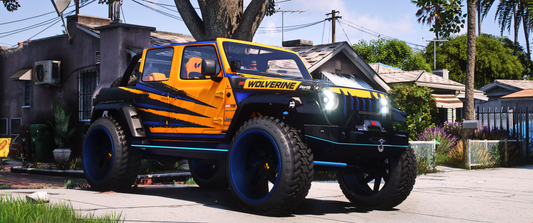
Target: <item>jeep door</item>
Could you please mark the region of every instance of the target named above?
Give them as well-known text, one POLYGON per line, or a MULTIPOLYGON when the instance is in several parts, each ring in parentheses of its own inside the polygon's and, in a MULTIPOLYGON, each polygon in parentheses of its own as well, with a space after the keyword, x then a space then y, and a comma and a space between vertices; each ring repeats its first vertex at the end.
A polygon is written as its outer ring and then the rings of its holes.
POLYGON ((145 126, 149 128, 151 135, 164 133, 167 131, 167 127, 169 123, 169 103, 170 83, 169 79, 171 74, 175 68, 173 65, 175 50, 173 47, 167 47, 163 48, 152 48, 145 50, 143 57, 144 59, 140 68, 141 74, 136 86, 128 89, 136 94, 135 100, 137 108, 145 126))
POLYGON ((220 62, 215 43, 206 44, 187 46, 182 46, 181 53, 180 72, 173 76, 173 92, 179 92, 179 94, 171 96, 169 100, 172 107, 179 107, 181 111, 169 112, 170 123, 177 123, 182 124, 169 126, 177 137, 220 139, 224 138, 224 120, 225 84, 224 80, 219 82, 211 80, 210 76, 204 76, 202 73, 203 60, 214 60, 216 64, 216 72, 219 76, 223 76, 220 66, 220 62))

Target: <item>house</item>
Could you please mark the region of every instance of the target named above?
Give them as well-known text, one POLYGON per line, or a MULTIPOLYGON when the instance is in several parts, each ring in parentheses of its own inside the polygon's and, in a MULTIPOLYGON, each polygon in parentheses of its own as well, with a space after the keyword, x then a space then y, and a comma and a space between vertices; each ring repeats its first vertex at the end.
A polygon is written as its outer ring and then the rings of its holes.
MULTIPOLYGON (((411 71, 406 71, 379 63, 371 64, 370 65, 377 74, 390 86, 402 84, 415 84, 418 86, 424 86, 432 89, 433 91, 432 96, 435 97, 439 111, 439 119, 442 121, 454 121, 460 119, 462 116, 463 103, 465 99, 465 86, 464 84, 448 79, 449 71, 445 69, 441 70, 434 70, 435 74, 423 70, 411 71)), ((474 98, 478 101, 484 101, 489 100, 482 90, 474 90, 474 98)))
POLYGON ((505 108, 522 107, 526 107, 533 108, 533 102, 528 98, 532 96, 530 89, 533 89, 533 81, 529 80, 517 80, 495 79, 493 82, 482 87, 479 89, 485 92, 489 99, 488 101, 476 103, 476 107, 479 107, 479 109, 497 108, 499 109, 503 107, 505 108))
POLYGON ((72 146, 81 148, 82 138, 88 127, 91 111, 91 104, 93 93, 102 87, 106 87, 122 75, 133 55, 148 46, 195 41, 191 36, 156 31, 155 28, 114 22, 109 19, 84 15, 74 15, 67 17, 67 27, 72 38, 69 42, 67 35, 59 35, 41 39, 26 41, 15 47, 0 47, 0 103, 0 137, 13 137, 19 134, 19 126, 34 124, 47 124, 47 120, 53 121, 53 101, 58 100, 68 113, 72 113, 71 120, 71 126, 77 129, 71 142, 72 146))
POLYGON ((347 42, 340 42, 318 45, 312 45, 312 41, 298 40, 286 41, 282 44, 286 49, 294 51, 300 55, 313 78, 317 79, 321 79, 339 86, 359 87, 386 92, 391 89, 386 82, 355 52, 347 42))

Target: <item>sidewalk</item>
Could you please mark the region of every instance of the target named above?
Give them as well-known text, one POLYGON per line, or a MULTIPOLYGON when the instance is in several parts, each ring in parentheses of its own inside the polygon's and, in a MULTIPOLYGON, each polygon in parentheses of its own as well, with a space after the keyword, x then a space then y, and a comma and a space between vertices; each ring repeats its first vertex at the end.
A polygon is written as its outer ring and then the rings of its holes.
POLYGON ((291 216, 275 218, 250 214, 241 211, 235 204, 229 191, 214 191, 204 190, 195 186, 176 186, 166 187, 154 186, 133 188, 126 192, 100 192, 88 190, 65 189, 13 190, 0 190, 0 193, 11 193, 22 196, 37 191, 47 191, 50 195, 52 202, 69 202, 83 213, 93 213, 97 215, 108 213, 121 213, 126 222, 252 222, 256 223, 277 221, 298 222, 531 222, 533 215, 533 166, 522 166, 522 167, 475 170, 450 169, 444 168, 443 172, 419 176, 411 195, 401 204, 392 210, 382 211, 378 210, 366 211, 354 208, 343 195, 337 183, 333 182, 314 182, 307 198, 291 216))

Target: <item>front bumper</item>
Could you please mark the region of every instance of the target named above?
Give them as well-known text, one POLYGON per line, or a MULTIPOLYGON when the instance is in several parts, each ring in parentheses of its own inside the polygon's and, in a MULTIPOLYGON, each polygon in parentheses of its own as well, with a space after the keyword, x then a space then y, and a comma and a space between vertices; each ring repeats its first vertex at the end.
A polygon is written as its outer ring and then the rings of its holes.
POLYGON ((408 133, 391 133, 383 131, 358 131, 351 128, 347 128, 331 125, 327 126, 323 125, 305 125, 305 137, 308 146, 312 149, 315 161, 343 162, 348 163, 358 158, 379 157, 392 157, 400 155, 408 146, 408 133))

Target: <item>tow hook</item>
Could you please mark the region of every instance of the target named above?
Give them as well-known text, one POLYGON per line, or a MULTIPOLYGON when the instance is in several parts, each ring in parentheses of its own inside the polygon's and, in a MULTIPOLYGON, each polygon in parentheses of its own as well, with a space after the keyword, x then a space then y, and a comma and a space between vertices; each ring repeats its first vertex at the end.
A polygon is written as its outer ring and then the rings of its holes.
POLYGON ((386 142, 384 139, 380 139, 378 142, 380 143, 380 146, 378 146, 378 150, 379 152, 383 152, 384 150, 384 148, 383 143, 386 142))

